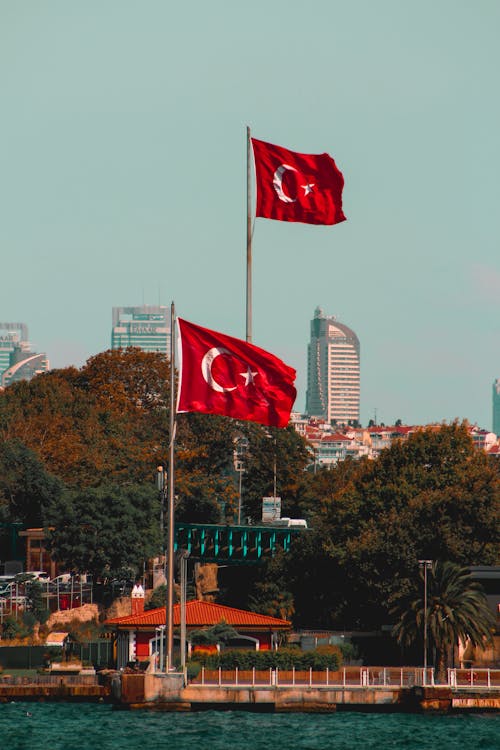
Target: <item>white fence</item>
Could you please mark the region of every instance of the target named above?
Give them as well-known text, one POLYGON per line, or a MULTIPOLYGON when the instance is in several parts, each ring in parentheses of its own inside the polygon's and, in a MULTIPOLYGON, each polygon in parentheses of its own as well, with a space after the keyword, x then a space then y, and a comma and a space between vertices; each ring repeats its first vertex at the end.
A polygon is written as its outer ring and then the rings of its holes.
MULTIPOLYGON (((424 669, 416 667, 348 667, 334 671, 326 669, 321 671, 293 669, 289 670, 279 669, 258 670, 254 668, 249 670, 233 669, 207 669, 203 666, 198 676, 190 681, 191 685, 212 686, 257 686, 288 687, 293 686, 312 687, 385 688, 408 688, 416 686, 433 686, 438 684, 435 680, 433 668, 424 669)), ((486 669, 448 669, 447 682, 441 683, 455 689, 489 689, 500 690, 500 670, 486 669)))

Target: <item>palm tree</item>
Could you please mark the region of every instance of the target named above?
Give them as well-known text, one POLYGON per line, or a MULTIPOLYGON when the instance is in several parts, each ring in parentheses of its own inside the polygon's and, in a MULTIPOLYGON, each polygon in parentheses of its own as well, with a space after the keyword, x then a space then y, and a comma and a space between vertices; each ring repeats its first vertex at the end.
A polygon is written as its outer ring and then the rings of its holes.
MULTIPOLYGON (((464 644, 468 641, 473 648, 492 643, 492 635, 495 625, 495 619, 488 605, 486 597, 480 584, 472 579, 469 570, 454 563, 439 561, 433 564, 428 576, 427 615, 427 624, 430 644, 435 647, 437 679, 443 683, 446 679, 449 650, 461 640, 464 644)), ((391 611, 400 618, 393 629, 393 634, 402 646, 410 645, 421 637, 425 622, 423 590, 417 595, 413 594, 402 599, 391 611)))

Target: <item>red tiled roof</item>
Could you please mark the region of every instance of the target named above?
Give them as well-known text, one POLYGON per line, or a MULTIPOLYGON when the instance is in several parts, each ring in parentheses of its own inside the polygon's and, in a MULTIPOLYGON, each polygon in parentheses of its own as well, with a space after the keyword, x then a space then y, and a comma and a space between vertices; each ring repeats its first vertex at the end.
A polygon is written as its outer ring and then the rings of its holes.
POLYGON ((401 425, 399 426, 388 426, 384 427, 380 426, 373 426, 366 428, 368 433, 388 433, 395 434, 397 433, 403 435, 408 434, 416 429, 412 426, 401 425))
MULTIPOLYGON (((291 626, 289 621, 213 603, 194 600, 186 603, 186 627, 195 627, 212 626, 223 620, 227 623, 235 627, 279 628, 283 629, 291 626)), ((106 625, 131 626, 139 627, 144 626, 157 627, 166 623, 166 609, 163 607, 146 611, 140 614, 113 618, 106 621, 106 625)), ((180 604, 175 604, 173 612, 173 626, 180 626, 180 604)))
POLYGON ((336 442, 352 442, 353 439, 343 434, 339 433, 333 433, 335 434, 326 435, 321 438, 321 443, 336 442))

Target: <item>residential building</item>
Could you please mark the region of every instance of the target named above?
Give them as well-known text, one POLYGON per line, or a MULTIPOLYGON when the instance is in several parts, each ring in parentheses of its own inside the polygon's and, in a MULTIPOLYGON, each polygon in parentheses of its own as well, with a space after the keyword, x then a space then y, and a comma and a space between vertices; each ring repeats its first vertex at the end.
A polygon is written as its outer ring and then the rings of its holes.
POLYGON ((497 434, 480 428, 476 425, 474 425, 469 428, 469 432, 476 448, 488 452, 498 444, 498 439, 497 434))
POLYGON ((360 346, 358 338, 352 330, 332 316, 327 317, 318 306, 311 322, 311 337, 308 349, 308 367, 306 405, 307 416, 321 418, 331 424, 341 425, 358 424, 360 416, 360 346))
POLYGON ((4 387, 21 380, 29 380, 35 375, 50 370, 50 364, 47 356, 44 352, 39 354, 31 351, 28 339, 28 327, 23 323, 0 323, 0 385, 4 387))
POLYGON ((136 347, 148 352, 159 352, 170 355, 170 308, 163 306, 142 305, 133 307, 113 307, 112 316, 111 348, 115 349, 131 347, 136 347))

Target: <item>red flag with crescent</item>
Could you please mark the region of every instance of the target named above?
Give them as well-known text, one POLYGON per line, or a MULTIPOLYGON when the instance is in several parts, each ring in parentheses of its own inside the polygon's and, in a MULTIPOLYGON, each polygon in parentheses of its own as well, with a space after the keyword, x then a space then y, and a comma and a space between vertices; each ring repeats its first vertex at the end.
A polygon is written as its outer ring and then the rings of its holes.
POLYGON ((294 152, 282 147, 251 138, 255 163, 257 192, 256 216, 283 221, 330 225, 343 222, 346 218, 342 210, 342 194, 344 179, 330 154, 305 154, 294 152))
POLYGON ((288 425, 291 411, 296 397, 294 383, 296 371, 274 355, 248 342, 217 332, 177 318, 181 354, 177 412, 197 412, 220 415, 282 428, 288 425))

